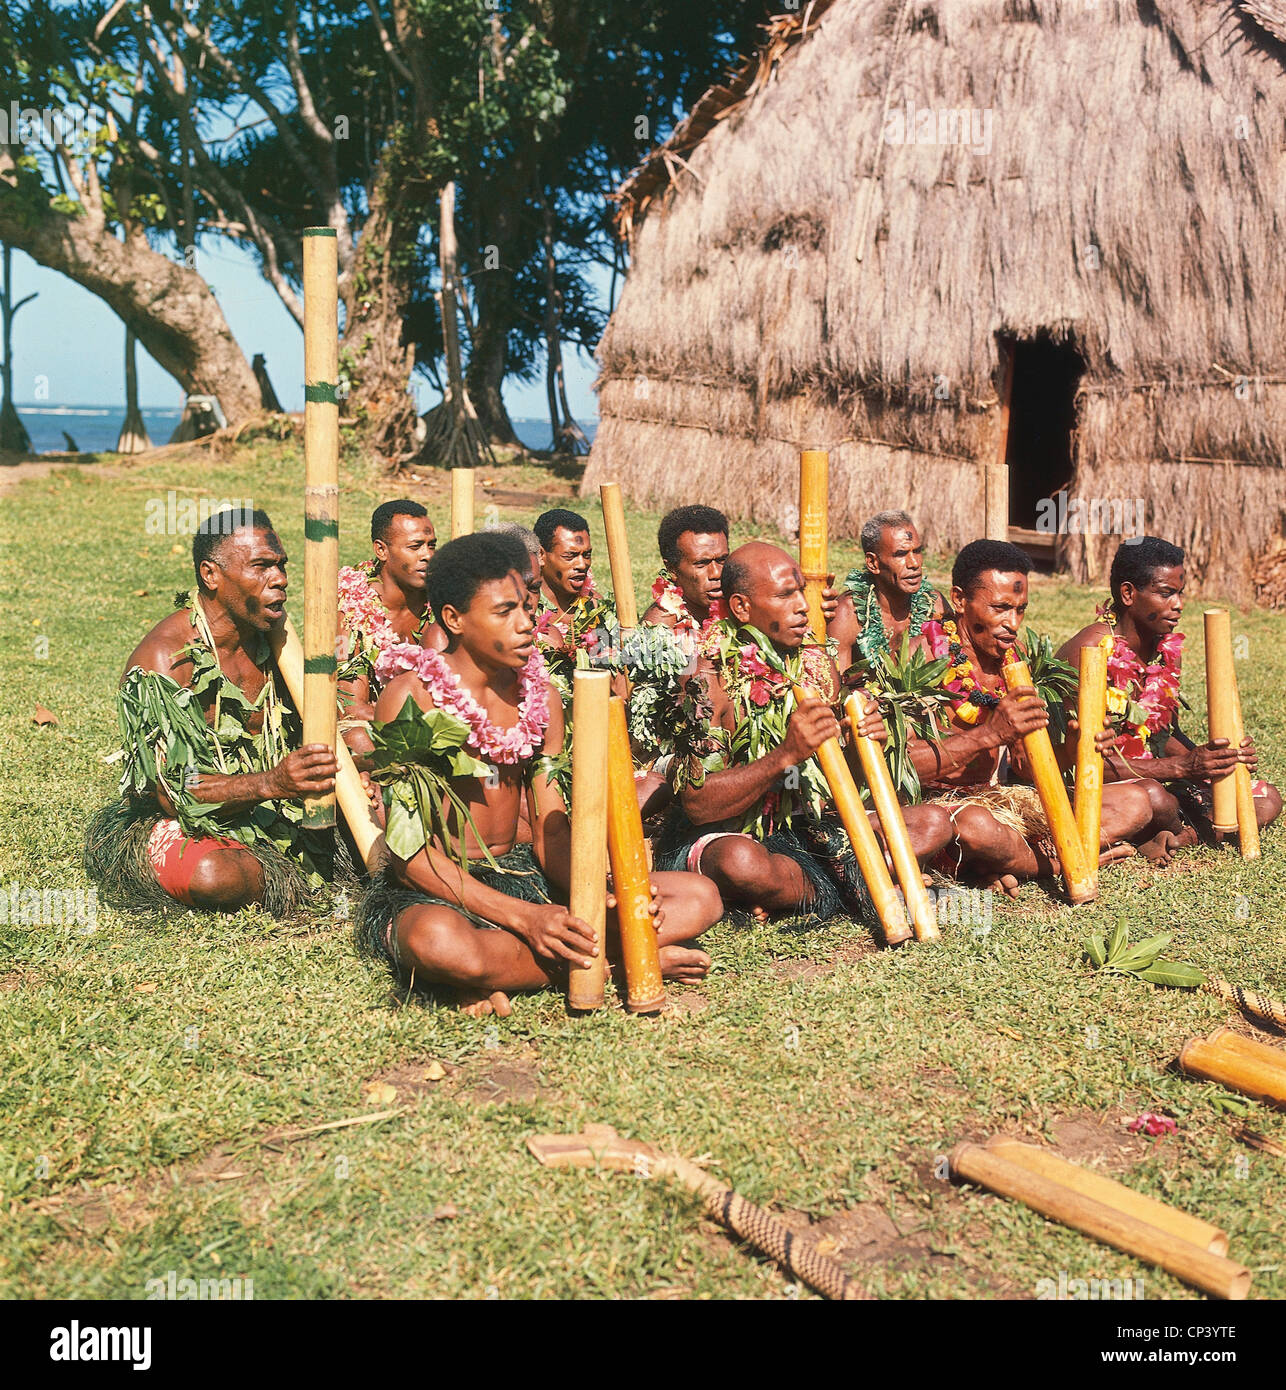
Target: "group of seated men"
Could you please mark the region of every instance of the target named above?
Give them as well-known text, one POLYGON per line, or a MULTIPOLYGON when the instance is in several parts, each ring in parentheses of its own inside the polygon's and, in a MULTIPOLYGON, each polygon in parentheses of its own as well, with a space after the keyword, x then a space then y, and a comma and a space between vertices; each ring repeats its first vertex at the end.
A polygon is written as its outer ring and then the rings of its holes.
MULTIPOLYGON (((1003 666, 1018 645, 1028 601, 1029 557, 1009 542, 973 540, 956 556, 946 594, 927 581, 921 532, 906 512, 880 512, 861 529, 862 564, 822 597, 828 641, 814 639, 800 565, 786 550, 759 540, 730 549, 728 519, 713 507, 685 506, 665 516, 658 533, 661 567, 641 622, 648 640, 618 631, 612 603, 595 588, 589 522, 570 510, 546 511, 531 530, 509 524, 442 545, 422 504, 396 499, 374 510, 371 560, 340 572, 338 655, 341 729, 388 837, 388 857, 367 886, 359 915, 360 938, 410 982, 441 992, 474 1014, 508 1013, 510 993, 544 987, 597 950, 591 930, 567 910, 571 843, 566 771, 572 670, 605 667, 630 700, 638 796, 652 832, 654 918, 665 976, 698 981, 711 963, 698 938, 731 908, 769 917, 874 919, 861 874, 813 753, 837 737, 858 765, 842 702, 848 686, 884 693, 891 665, 917 656, 940 664, 938 721, 909 727, 904 754, 920 790, 902 808, 913 849, 924 870, 1016 895, 1022 880, 1056 875, 1058 859, 1023 757, 1023 736, 1050 725, 1051 710, 1032 687, 1007 691, 1003 666)), ((234 910, 253 901, 286 912, 333 870, 327 845, 302 824, 302 800, 334 789, 336 751, 301 743, 299 717, 281 685, 274 654, 285 614, 287 556, 267 516, 259 510, 226 526, 218 513, 194 537, 195 588, 131 653, 118 696, 124 747, 120 797, 90 825, 86 869, 120 905, 234 910)), ((1058 655, 1097 643, 1109 650, 1109 725, 1097 741, 1105 755, 1101 863, 1140 852, 1159 865, 1210 830, 1210 783, 1243 762, 1255 770, 1254 742, 1193 744, 1178 727, 1184 552, 1148 536, 1120 546, 1111 567, 1109 600, 1058 655)), ((1261 826, 1281 813, 1275 788, 1253 784, 1261 826)), ((887 728, 873 703, 856 732, 886 742, 887 728)), ((1060 759, 1072 762, 1076 723, 1065 719, 1060 759)), ((608 963, 616 951, 609 911, 608 963)))

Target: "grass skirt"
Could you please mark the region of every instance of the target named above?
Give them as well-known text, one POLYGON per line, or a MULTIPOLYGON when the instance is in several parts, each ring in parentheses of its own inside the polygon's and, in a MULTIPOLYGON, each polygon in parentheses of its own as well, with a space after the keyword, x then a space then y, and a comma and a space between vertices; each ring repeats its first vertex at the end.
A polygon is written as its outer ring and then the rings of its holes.
MULTIPOLYGON (((845 915, 873 926, 877 924, 876 914, 847 835, 839 818, 826 814, 818 820, 797 816, 761 840, 768 852, 787 856, 800 865, 813 890, 811 900, 801 901, 790 914, 811 926, 845 915)), ((689 850, 709 829, 694 826, 681 811, 673 810, 654 843, 654 866, 657 871, 686 871, 689 850)))
MULTIPOLYGON (((495 924, 449 900, 409 886, 395 876, 388 867, 374 876, 359 908, 356 929, 360 948, 392 963, 399 971, 404 968, 398 957, 395 925, 398 915, 408 907, 419 904, 440 905, 450 907, 479 927, 498 929, 495 924)), ((469 864, 469 874, 472 879, 509 897, 527 902, 546 903, 553 901, 551 885, 540 868, 530 844, 520 844, 498 859, 499 871, 493 869, 484 861, 469 864)))
POLYGON ((1056 862, 1057 852, 1042 805, 1035 787, 1024 784, 1005 784, 935 790, 931 796, 926 796, 926 803, 946 807, 953 816, 966 806, 978 806, 987 811, 996 821, 1017 833, 1056 862))
MULTIPOLYGON (((155 804, 133 803, 122 797, 102 808, 91 820, 86 835, 83 864, 88 879, 97 884, 104 901, 118 909, 135 913, 162 914, 196 911, 165 892, 157 881, 148 855, 148 839, 157 822, 166 818, 155 804)), ((245 847, 256 859, 263 870, 265 889, 262 907, 273 916, 284 917, 298 909, 309 896, 308 882, 301 868, 270 843, 261 842, 245 847)), ((336 873, 347 867, 350 878, 353 871, 341 838, 337 836, 336 873)))

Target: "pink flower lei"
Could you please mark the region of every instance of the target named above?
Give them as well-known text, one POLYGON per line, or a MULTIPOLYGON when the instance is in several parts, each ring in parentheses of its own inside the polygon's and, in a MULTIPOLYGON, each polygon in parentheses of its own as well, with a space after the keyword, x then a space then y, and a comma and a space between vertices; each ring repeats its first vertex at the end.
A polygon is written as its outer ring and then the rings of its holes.
POLYGON ((704 638, 713 623, 725 616, 721 597, 711 603, 708 619, 700 623, 690 611, 681 589, 668 571, 661 569, 651 589, 653 600, 662 611, 677 618, 673 630, 680 634, 690 634, 698 643, 704 638))
POLYGON ((480 704, 465 690, 440 653, 412 643, 399 643, 383 652, 376 665, 376 678, 384 685, 402 671, 414 671, 424 683, 436 707, 462 721, 470 730, 466 743, 480 758, 496 764, 513 765, 532 757, 542 741, 549 722, 548 677, 544 661, 539 652, 534 651, 519 675, 520 699, 517 724, 503 729, 490 719, 480 704))
POLYGON ((1148 746, 1149 736, 1170 729, 1178 709, 1182 655, 1183 634, 1174 632, 1159 641, 1155 661, 1147 665, 1117 633, 1113 632, 1113 644, 1108 654, 1109 712, 1118 701, 1125 703, 1124 724, 1128 732, 1121 738, 1120 751, 1126 758, 1146 758, 1152 756, 1148 746), (1135 707, 1146 717, 1140 722, 1131 706, 1135 707))
POLYGON ((361 566, 340 568, 338 581, 339 597, 339 611, 351 638, 362 632, 370 643, 383 652, 396 643, 398 638, 388 618, 388 613, 371 581, 373 577, 373 562, 361 566))

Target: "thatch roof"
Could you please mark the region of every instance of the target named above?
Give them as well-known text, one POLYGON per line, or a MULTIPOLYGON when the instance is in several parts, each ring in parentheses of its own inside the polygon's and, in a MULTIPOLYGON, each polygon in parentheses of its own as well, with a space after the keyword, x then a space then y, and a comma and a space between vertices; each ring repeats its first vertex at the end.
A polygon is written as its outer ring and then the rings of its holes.
MULTIPOLYGON (((995 453, 999 336, 1072 338, 1087 366, 1078 397, 1075 490, 1079 496, 1148 498, 1148 527, 1188 547, 1195 572, 1247 599, 1253 596, 1252 569, 1286 534, 1286 235, 1286 167, 1281 148, 1286 111, 1286 5, 1268 0, 834 0, 772 23, 764 51, 711 93, 618 192, 620 225, 632 240, 635 262, 600 348, 600 423, 586 483, 617 476, 640 501, 708 501, 741 515, 789 524, 798 447, 832 448, 832 522, 853 529, 878 506, 907 503, 923 512, 937 545, 956 546, 980 532, 975 462, 995 453), (914 111, 973 111, 979 145, 888 142, 909 100, 914 111)), ((1101 576, 1113 543, 1069 538, 1065 555, 1080 576, 1101 576)))

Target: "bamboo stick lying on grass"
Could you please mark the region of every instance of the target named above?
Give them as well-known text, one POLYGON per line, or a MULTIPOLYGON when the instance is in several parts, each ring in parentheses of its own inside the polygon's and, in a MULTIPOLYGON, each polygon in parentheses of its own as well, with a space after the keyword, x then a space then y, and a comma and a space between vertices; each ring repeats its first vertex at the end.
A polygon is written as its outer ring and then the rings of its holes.
POLYGON ((1220 1028, 1208 1037, 1189 1040, 1180 1052, 1179 1065, 1187 1073, 1221 1084, 1250 1097, 1286 1108, 1286 1052, 1239 1037, 1228 1028, 1220 1028))

